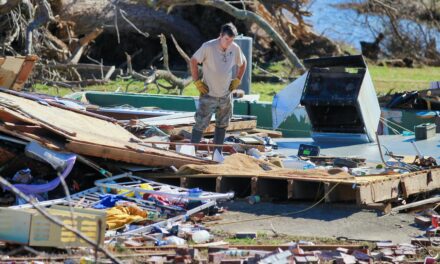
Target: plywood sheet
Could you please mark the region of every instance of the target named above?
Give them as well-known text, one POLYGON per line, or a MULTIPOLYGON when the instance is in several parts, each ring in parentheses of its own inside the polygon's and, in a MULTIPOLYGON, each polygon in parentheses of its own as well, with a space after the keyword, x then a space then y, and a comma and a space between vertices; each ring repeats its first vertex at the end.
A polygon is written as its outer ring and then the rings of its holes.
POLYGON ((0 68, 0 86, 2 86, 8 88, 12 87, 25 59, 25 58, 6 57, 6 58, 0 68))
MULTIPOLYGON (((72 142, 80 142, 113 149, 117 149, 129 151, 126 146, 128 145, 134 148, 140 148, 144 149, 144 153, 175 159, 180 159, 189 163, 192 161, 197 164, 204 163, 200 159, 188 157, 174 152, 141 146, 132 141, 139 141, 139 139, 116 123, 111 122, 68 110, 40 103, 39 102, 4 93, 0 93, 0 101, 5 107, 2 112, 15 116, 16 120, 32 120, 33 123, 64 137, 72 142)), ((115 152, 106 155, 110 158, 119 155, 115 152)), ((78 154, 84 154, 87 150, 78 149, 78 154)), ((13 117, 7 121, 13 121, 13 117)))

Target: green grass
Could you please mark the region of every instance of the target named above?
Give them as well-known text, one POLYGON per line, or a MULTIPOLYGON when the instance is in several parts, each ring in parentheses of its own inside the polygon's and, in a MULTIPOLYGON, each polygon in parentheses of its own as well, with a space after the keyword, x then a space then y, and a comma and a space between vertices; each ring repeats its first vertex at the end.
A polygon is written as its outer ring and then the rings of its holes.
POLYGON ((433 67, 411 68, 398 68, 384 67, 374 66, 369 68, 376 90, 378 94, 385 94, 391 91, 402 91, 419 90, 426 89, 430 87, 430 82, 435 81, 440 81, 440 67, 433 67))
POLYGON ((262 231, 257 233, 257 238, 255 239, 245 238, 241 239, 235 238, 235 235, 222 230, 211 230, 211 235, 212 233, 217 240, 222 240, 229 243, 231 245, 278 245, 285 244, 291 242, 307 241, 312 242, 316 244, 338 244, 342 245, 347 244, 357 244, 368 247, 371 249, 375 247, 375 244, 370 242, 343 241, 337 240, 331 237, 323 237, 301 236, 281 234, 275 234, 269 231, 267 232, 262 231))
MULTIPOLYGON (((369 68, 377 93, 381 95, 391 92, 428 89, 431 81, 440 81, 440 67, 406 68, 394 68, 388 67, 370 66, 369 68)), ((126 91, 137 93, 144 89, 143 82, 122 80, 116 80, 104 85, 88 86, 86 90, 113 92, 119 90, 121 93, 126 91)), ((252 82, 251 94, 260 94, 260 101, 272 101, 273 96, 287 85, 287 83, 276 83, 252 82)), ((34 84, 33 88, 37 92, 53 95, 63 96, 73 92, 71 89, 52 87, 40 84, 34 84)), ((290 68, 283 62, 274 64, 259 65, 272 73, 283 78, 287 78, 290 72, 290 68)), ((192 96, 197 96, 198 92, 193 83, 184 89, 183 95, 192 96)), ((155 84, 149 84, 147 92, 151 94, 158 94, 155 84)), ((159 94, 178 94, 177 90, 168 91, 161 88, 159 94)), ((263 72, 257 68, 254 70, 254 74, 260 74, 263 72)), ((75 91, 81 91, 81 89, 75 89, 75 91)))

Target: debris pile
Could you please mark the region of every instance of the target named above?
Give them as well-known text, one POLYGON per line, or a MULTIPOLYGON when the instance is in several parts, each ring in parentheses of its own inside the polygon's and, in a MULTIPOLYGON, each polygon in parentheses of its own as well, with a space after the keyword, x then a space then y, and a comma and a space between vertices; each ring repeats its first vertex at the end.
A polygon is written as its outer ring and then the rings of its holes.
MULTIPOLYGON (((331 262, 342 263, 401 262, 417 260, 422 248, 418 245, 435 245, 439 218, 434 214, 417 216, 416 221, 427 228, 426 235, 413 241, 413 245, 396 245, 390 242, 380 242, 370 248, 358 245, 315 245, 311 243, 296 243, 254 246, 233 245, 214 234, 206 223, 219 219, 224 211, 223 202, 236 198, 246 198, 251 205, 264 201, 289 200, 314 200, 317 204, 321 202, 355 202, 360 205, 401 201, 419 193, 440 188, 439 171, 435 158, 423 156, 413 142, 417 157, 398 156, 387 149, 382 153, 382 143, 377 145, 383 162, 374 164, 361 157, 338 157, 321 155, 319 146, 300 144, 297 155, 283 156, 274 138, 281 137, 281 133, 256 128, 256 117, 238 116, 233 118, 224 143, 220 145, 212 144, 213 123, 208 127, 201 142, 194 144, 189 142, 194 113, 174 112, 155 109, 125 108, 101 108, 65 99, 19 92, 0 88, 0 204, 5 207, 0 208, 0 240, 6 243, 0 246, 1 261, 67 260, 83 262, 98 262, 98 258, 107 258, 114 262, 127 258, 139 258, 140 263, 317 263, 331 262), (60 252, 72 254, 76 257, 56 255, 60 252), (129 250, 129 254, 122 254, 120 249, 129 250), (213 151, 222 146, 222 151, 213 151)), ((257 233, 238 234, 237 238, 254 239, 257 233)))

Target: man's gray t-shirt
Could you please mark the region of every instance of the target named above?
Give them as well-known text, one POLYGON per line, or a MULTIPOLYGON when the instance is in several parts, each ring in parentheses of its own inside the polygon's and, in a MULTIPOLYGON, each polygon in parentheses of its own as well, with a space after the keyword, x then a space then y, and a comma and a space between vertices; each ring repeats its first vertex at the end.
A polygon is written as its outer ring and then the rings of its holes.
POLYGON ((220 39, 215 39, 204 43, 196 52, 193 56, 197 61, 198 63, 202 63, 203 79, 209 89, 208 95, 214 97, 225 97, 229 92, 229 88, 232 78, 232 70, 234 65, 241 66, 246 60, 239 46, 234 41, 224 52, 220 46, 220 39))

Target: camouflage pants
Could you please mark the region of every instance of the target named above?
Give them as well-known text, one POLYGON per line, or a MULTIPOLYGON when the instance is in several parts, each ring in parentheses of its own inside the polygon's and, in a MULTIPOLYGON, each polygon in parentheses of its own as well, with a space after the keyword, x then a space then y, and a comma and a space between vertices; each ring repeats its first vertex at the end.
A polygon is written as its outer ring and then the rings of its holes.
POLYGON ((199 101, 199 106, 196 112, 195 117, 195 122, 194 129, 200 131, 204 131, 208 126, 211 120, 213 112, 215 113, 216 127, 221 128, 226 128, 229 124, 230 120, 232 116, 232 112, 233 106, 232 97, 229 93, 226 97, 212 97, 208 95, 204 95, 200 96, 199 101))

